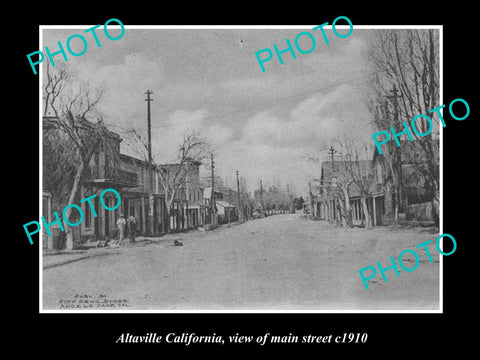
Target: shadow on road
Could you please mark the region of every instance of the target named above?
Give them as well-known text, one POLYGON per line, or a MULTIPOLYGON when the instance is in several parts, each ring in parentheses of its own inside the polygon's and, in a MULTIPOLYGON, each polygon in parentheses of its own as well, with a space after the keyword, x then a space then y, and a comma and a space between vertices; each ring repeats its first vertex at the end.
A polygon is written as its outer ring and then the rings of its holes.
POLYGON ((95 257, 101 257, 114 255, 118 255, 120 253, 118 252, 96 252, 94 253, 84 254, 83 256, 67 259, 63 259, 62 261, 58 261, 43 265, 43 270, 44 270, 71 263, 86 259, 92 258, 95 257))

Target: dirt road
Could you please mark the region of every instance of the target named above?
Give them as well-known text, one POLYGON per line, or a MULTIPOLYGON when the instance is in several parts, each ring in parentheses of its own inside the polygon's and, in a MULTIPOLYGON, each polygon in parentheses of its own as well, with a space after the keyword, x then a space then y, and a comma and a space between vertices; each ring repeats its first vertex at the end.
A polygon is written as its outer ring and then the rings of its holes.
POLYGON ((60 266, 45 269, 43 273, 44 309, 63 309, 68 300, 88 299, 93 305, 86 309, 115 310, 145 309, 164 310, 172 309, 191 310, 251 310, 380 310, 439 309, 439 257, 434 247, 432 253, 435 263, 428 262, 426 254, 418 251, 421 261, 419 267, 413 272, 400 271, 400 278, 391 270, 387 272, 387 283, 378 275, 371 283, 367 291, 357 271, 362 268, 380 261, 384 267, 389 266, 388 256, 396 258, 400 252, 436 237, 436 235, 424 229, 394 229, 390 227, 380 227, 373 230, 335 228, 323 222, 304 220, 295 214, 273 216, 211 231, 168 235, 154 241, 141 241, 135 246, 104 250, 103 256, 95 256, 60 266), (126 308, 98 308, 102 300, 124 302, 126 308), (174 239, 180 239, 185 246, 173 246, 174 239))

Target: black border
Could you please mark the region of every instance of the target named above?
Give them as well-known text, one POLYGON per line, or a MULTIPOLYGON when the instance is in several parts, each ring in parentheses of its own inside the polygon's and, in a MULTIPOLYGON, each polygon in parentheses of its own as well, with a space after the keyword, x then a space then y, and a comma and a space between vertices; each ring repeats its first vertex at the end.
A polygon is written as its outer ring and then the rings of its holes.
POLYGON ((384 3, 377 7, 365 4, 360 12, 344 3, 327 10, 322 4, 277 3, 264 10, 246 3, 225 4, 218 8, 204 4, 198 11, 185 3, 182 10, 174 10, 167 4, 138 4, 137 10, 132 10, 132 5, 122 8, 116 4, 105 11, 96 5, 60 10, 40 7, 29 16, 22 16, 20 35, 8 39, 12 44, 7 63, 3 67, 8 76, 17 74, 10 83, 14 89, 6 98, 6 106, 14 112, 5 119, 14 126, 15 133, 6 155, 10 181, 9 185, 13 214, 9 214, 5 226, 14 233, 3 240, 13 249, 4 255, 15 259, 15 264, 8 265, 9 292, 4 296, 12 319, 9 323, 11 342, 24 351, 41 354, 41 350, 53 352, 54 358, 70 354, 92 356, 101 352, 138 356, 148 350, 160 357, 166 350, 195 352, 201 350, 210 353, 227 351, 273 351, 281 354, 292 350, 298 355, 304 351, 313 351, 313 356, 321 356, 330 351, 336 354, 345 350, 390 355, 404 352, 405 356, 440 353, 451 347, 474 345, 469 339, 473 331, 467 327, 476 312, 474 272, 470 272, 475 255, 476 237, 472 230, 477 208, 475 145, 476 107, 472 83, 478 75, 473 15, 476 7, 457 2, 441 8, 439 3, 423 9, 414 4, 398 3, 384 3), (31 246, 26 239, 22 225, 38 217, 38 79, 31 70, 25 55, 38 49, 38 24, 102 24, 110 18, 118 18, 126 25, 201 24, 210 25, 319 24, 342 15, 349 17, 354 25, 443 25, 444 85, 444 104, 459 97, 468 101, 472 112, 467 120, 458 122, 445 115, 447 126, 444 130, 444 181, 443 186, 444 232, 454 235, 458 244, 457 252, 444 259, 444 314, 165 314, 38 314, 38 242, 31 246), (144 345, 114 344, 122 332, 141 334, 152 332, 160 334, 190 332, 201 334, 217 333, 225 337, 235 333, 257 336, 268 332, 274 334, 320 334, 368 333, 367 344, 297 344, 260 346, 254 345, 194 345, 150 344, 144 345))

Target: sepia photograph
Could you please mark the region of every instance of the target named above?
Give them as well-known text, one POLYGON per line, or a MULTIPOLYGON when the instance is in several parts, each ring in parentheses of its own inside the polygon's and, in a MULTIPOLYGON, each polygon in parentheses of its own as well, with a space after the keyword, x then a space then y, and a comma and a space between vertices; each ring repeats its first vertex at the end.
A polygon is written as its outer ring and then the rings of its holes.
POLYGON ((43 60, 28 58, 39 79, 41 229, 39 233, 40 263, 40 312, 108 312, 117 313, 142 312, 307 312, 443 312, 442 261, 453 240, 442 235, 442 113, 466 114, 460 101, 451 106, 442 99, 442 26, 352 26, 349 19, 341 16, 325 25, 134 26, 115 21, 97 27, 40 25, 40 49, 47 49, 43 60))

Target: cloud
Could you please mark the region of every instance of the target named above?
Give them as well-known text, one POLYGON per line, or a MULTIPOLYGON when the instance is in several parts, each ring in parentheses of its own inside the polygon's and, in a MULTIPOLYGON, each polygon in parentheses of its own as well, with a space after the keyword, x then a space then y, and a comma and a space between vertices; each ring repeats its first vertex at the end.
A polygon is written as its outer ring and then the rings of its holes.
MULTIPOLYGON (((207 113, 205 109, 194 110, 196 111, 177 110, 170 115, 163 124, 160 122, 158 128, 167 127, 174 127, 176 133, 182 133, 187 130, 193 128, 198 128, 202 126, 207 113)), ((152 128, 156 128, 155 124, 152 128)))
POLYGON ((173 162, 177 159, 179 146, 183 143, 184 136, 187 131, 201 129, 203 125, 205 117, 207 113, 206 110, 200 109, 201 110, 192 111, 178 110, 174 112, 162 122, 157 122, 152 124, 152 152, 154 155, 154 160, 158 163, 169 163, 173 162))
POLYGON ((229 146, 229 143, 233 137, 233 129, 216 124, 207 124, 207 118, 208 112, 204 109, 199 109, 194 111, 178 110, 170 114, 163 123, 152 124, 152 145, 155 161, 159 163, 168 163, 177 161, 179 147, 183 142, 184 137, 187 132, 195 131, 209 145, 215 149, 222 149, 229 146))
POLYGON ((286 146, 293 147, 307 147, 312 144, 327 141, 336 136, 342 127, 342 121, 336 118, 334 109, 345 101, 344 97, 344 93, 340 88, 335 91, 327 94, 317 93, 302 101, 288 113, 283 116, 273 116, 270 112, 266 111, 258 113, 248 120, 243 130, 243 134, 245 141, 249 143, 262 142, 273 146, 280 147, 286 146))
POLYGON ((93 63, 87 61, 77 67, 77 77, 95 86, 102 87, 106 90, 104 97, 98 107, 100 111, 107 115, 108 119, 118 125, 127 126, 134 122, 140 122, 140 117, 142 121, 142 127, 145 116, 145 91, 156 88, 164 76, 164 70, 161 62, 152 62, 143 57, 141 53, 125 55, 122 62, 118 64, 113 64, 102 67, 98 67, 93 63))
POLYGON ((364 53, 367 47, 367 42, 360 36, 354 32, 348 39, 337 39, 342 41, 334 47, 329 47, 328 50, 315 51, 310 54, 299 59, 302 63, 315 72, 320 76, 323 76, 326 82, 330 82, 332 78, 336 81, 344 79, 351 79, 363 74, 371 72, 371 64, 366 57, 364 53))
POLYGON ((356 57, 360 55, 366 50, 367 46, 367 42, 363 39, 361 37, 353 36, 354 37, 349 37, 346 43, 346 45, 343 51, 347 54, 352 54, 352 56, 357 58, 357 60, 360 58, 356 57))
POLYGON ((237 138, 219 151, 220 156, 218 160, 219 168, 228 175, 240 169, 242 176, 246 177, 251 187, 257 186, 260 178, 267 182, 276 177, 282 179, 284 187, 288 183, 296 186, 300 191, 302 186, 306 186, 309 178, 320 176, 319 164, 309 163, 301 158, 307 154, 317 156, 322 156, 321 151, 329 147, 334 141, 342 138, 347 135, 353 135, 358 138, 371 134, 366 122, 357 119, 353 122, 348 112, 362 108, 362 103, 358 96, 358 89, 352 85, 342 85, 325 92, 317 92, 299 102, 287 112, 276 112, 272 110, 267 110, 256 113, 246 121, 237 138))
POLYGON ((76 60, 72 65, 78 69, 78 77, 94 85, 102 85, 107 91, 98 109, 105 114, 107 123, 126 128, 132 127, 146 136, 146 113, 145 90, 153 90, 152 115, 152 139, 154 159, 158 162, 174 162, 185 132, 193 129, 199 131, 215 150, 218 171, 226 176, 234 176, 237 169, 254 187, 260 177, 266 183, 277 175, 285 183, 306 185, 306 175, 316 174, 319 169, 300 160, 303 155, 315 153, 334 139, 346 134, 360 135, 369 131, 365 121, 356 118, 367 118, 361 104, 362 89, 358 81, 348 82, 372 72, 364 54, 366 32, 356 30, 347 38, 343 39, 329 36, 331 44, 327 46, 318 42, 316 50, 308 54, 298 54, 297 59, 286 59, 284 66, 273 59, 266 73, 262 73, 254 55, 255 51, 288 38, 293 39, 301 30, 296 29, 240 30, 133 30, 120 42, 113 42, 76 60))
POLYGON ((161 62, 154 62, 146 58, 140 53, 124 55, 122 62, 115 64, 108 65, 98 68, 92 63, 88 61, 78 67, 80 74, 83 79, 89 79, 98 83, 104 83, 119 85, 123 87, 151 87, 164 77, 164 70, 161 62))
POLYGON ((306 177, 316 174, 312 170, 311 165, 302 160, 303 149, 299 147, 275 147, 270 144, 255 142, 248 142, 243 139, 239 139, 223 149, 220 156, 216 159, 218 171, 224 176, 233 176, 238 169, 240 176, 247 179, 247 183, 251 192, 258 187, 259 181, 261 178, 265 186, 272 183, 275 178, 281 181, 281 187, 285 190, 287 182, 293 188, 295 185, 299 191, 301 186, 304 185, 306 177))
POLYGON ((233 129, 222 126, 214 124, 207 127, 206 130, 201 131, 203 136, 209 144, 210 144, 215 148, 221 148, 230 146, 230 141, 233 139, 234 133, 233 129))

